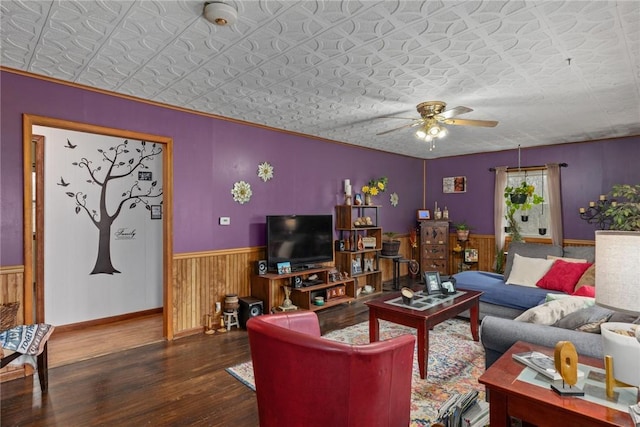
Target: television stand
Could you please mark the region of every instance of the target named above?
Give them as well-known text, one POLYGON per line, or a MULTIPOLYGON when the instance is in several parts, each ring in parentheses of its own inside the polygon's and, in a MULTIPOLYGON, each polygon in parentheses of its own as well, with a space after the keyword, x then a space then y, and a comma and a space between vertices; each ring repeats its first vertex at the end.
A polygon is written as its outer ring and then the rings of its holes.
POLYGON ((255 298, 262 300, 265 313, 272 313, 281 305, 285 297, 283 286, 291 286, 291 279, 299 275, 302 280, 304 287, 291 289, 290 299, 299 309, 318 310, 330 307, 338 304, 355 300, 356 296, 355 280, 351 278, 335 281, 329 281, 329 273, 334 267, 319 267, 283 274, 268 273, 261 275, 255 275, 251 283, 251 295, 255 298), (315 296, 325 296, 325 305, 319 306, 312 303, 315 296), (333 288, 343 288, 338 297, 330 297, 329 292, 333 288), (308 278, 316 274, 319 278, 312 280, 308 278))

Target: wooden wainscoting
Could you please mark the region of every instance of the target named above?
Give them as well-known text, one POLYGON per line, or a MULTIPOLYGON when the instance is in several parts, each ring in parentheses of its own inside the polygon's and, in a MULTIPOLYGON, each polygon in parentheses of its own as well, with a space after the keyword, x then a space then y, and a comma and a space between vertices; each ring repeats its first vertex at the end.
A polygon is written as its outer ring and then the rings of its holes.
POLYGON ((176 336, 186 335, 201 331, 205 323, 205 316, 214 312, 215 301, 223 304, 226 294, 235 294, 241 297, 251 295, 251 278, 255 271, 255 263, 259 260, 264 259, 264 247, 256 247, 217 251, 179 254, 174 256, 173 266, 174 274, 173 282, 174 330, 176 336))
MULTIPOLYGON (((226 294, 235 294, 241 297, 251 295, 251 280, 255 270, 255 264, 258 260, 265 259, 265 247, 253 247, 225 250, 177 254, 173 258, 173 296, 174 318, 173 330, 176 337, 202 332, 205 322, 205 316, 214 312, 215 301, 223 304, 226 294)), ((23 266, 0 267, 0 303, 16 301, 23 303, 23 266)), ((478 249, 478 264, 473 268, 483 271, 492 271, 495 257, 495 240, 493 235, 481 235, 472 233, 466 247, 478 249)), ((382 281, 392 280, 393 264, 391 260, 381 258, 382 281)), ((401 240, 400 255, 404 258, 412 258, 412 253, 407 235, 396 237, 401 240)), ((577 246, 592 246, 596 243, 592 241, 566 239, 563 244, 577 246)), ((449 266, 451 275, 456 273, 459 260, 451 250, 449 266)), ((549 239, 530 238, 526 241, 540 243, 550 243, 549 239)), ((453 248, 457 242, 456 233, 451 233, 449 246, 453 248)), ((408 275, 408 264, 401 264, 400 276, 408 275)), ((19 322, 23 322, 23 312, 19 310, 19 322)), ((419 255, 414 248, 413 258, 417 259, 419 255)))
POLYGON ((16 320, 17 324, 24 324, 24 315, 23 311, 24 307, 24 266, 9 266, 7 267, 0 267, 0 304, 15 302, 20 302, 20 307, 18 311, 16 320))

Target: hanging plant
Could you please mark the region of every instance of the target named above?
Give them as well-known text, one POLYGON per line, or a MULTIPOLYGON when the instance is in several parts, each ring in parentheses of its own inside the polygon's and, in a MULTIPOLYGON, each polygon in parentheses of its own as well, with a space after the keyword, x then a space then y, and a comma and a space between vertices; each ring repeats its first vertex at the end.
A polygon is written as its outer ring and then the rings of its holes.
POLYGON ((544 198, 535 193, 535 187, 523 180, 519 186, 507 186, 504 190, 505 203, 507 207, 505 218, 507 220, 510 231, 512 241, 522 241, 521 230, 515 215, 518 210, 522 213, 522 222, 528 221, 528 215, 525 213, 530 210, 534 205, 538 205, 544 202, 544 198))

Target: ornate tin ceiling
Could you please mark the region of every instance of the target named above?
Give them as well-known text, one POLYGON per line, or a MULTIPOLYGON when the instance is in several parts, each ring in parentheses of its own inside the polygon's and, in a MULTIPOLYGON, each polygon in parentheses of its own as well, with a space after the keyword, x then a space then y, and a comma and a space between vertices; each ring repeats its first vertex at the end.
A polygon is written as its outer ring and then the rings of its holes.
POLYGON ((278 0, 226 1, 238 10, 238 21, 230 27, 215 26, 202 17, 204 1, 178 0, 97 1, 93 0, 27 1, 0 1, 1 65, 7 67, 158 102, 352 144, 422 158, 429 158, 640 134, 640 1, 282 1, 278 0), (434 152, 413 136, 414 129, 406 129, 379 136, 375 134, 410 122, 381 116, 420 117, 415 105, 429 100, 442 100, 451 108, 461 105, 475 109, 460 118, 500 121, 496 128, 449 126, 449 136, 438 141, 434 152))

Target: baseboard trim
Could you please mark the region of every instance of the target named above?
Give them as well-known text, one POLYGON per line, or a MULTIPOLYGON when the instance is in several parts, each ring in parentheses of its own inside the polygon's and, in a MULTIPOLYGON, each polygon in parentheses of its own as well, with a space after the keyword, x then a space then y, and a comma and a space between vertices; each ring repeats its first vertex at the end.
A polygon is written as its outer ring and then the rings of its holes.
POLYGON ((56 332, 65 332, 83 329, 88 327, 109 324, 125 320, 129 320, 146 316, 160 314, 163 312, 163 307, 124 314, 105 318, 95 319, 87 321, 64 325, 56 326, 56 332))

